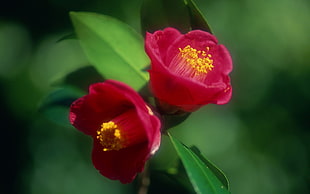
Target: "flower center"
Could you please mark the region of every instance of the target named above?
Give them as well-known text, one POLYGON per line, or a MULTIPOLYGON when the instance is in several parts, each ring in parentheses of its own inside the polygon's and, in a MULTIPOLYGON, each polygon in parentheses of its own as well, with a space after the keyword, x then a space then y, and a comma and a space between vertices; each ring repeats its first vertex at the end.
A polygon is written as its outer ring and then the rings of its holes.
MULTIPOLYGON (((195 70, 195 73, 199 74, 200 73, 207 73, 207 72, 212 70, 214 66, 213 65, 213 60, 211 59, 212 55, 211 54, 207 54, 207 52, 205 51, 198 50, 193 48, 189 45, 186 46, 186 47, 182 49, 180 47, 179 49, 181 56, 186 62, 188 66, 195 70)), ((209 47, 206 47, 206 50, 209 51, 209 47)))
POLYGON ((100 143, 103 147, 103 151, 119 150, 125 147, 125 140, 121 133, 121 131, 118 126, 112 121, 108 121, 110 122, 106 122, 102 123, 101 128, 100 130, 97 130, 97 138, 100 142, 100 143))
POLYGON ((193 48, 189 45, 188 45, 183 48, 179 48, 179 53, 172 61, 169 68, 176 73, 185 77, 189 77, 195 79, 199 81, 204 81, 208 72, 212 71, 214 67, 213 65, 213 61, 212 56, 209 52, 210 48, 206 46, 206 50, 198 50, 193 48))

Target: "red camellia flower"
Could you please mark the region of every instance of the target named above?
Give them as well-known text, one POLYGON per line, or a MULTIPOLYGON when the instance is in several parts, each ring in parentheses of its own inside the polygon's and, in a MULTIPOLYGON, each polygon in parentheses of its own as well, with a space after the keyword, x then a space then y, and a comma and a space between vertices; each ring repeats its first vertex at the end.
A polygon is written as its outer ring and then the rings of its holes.
POLYGON ((146 33, 145 48, 151 60, 150 79, 151 90, 161 105, 171 105, 176 108, 174 111, 180 110, 182 111, 191 112, 196 110, 203 105, 211 103, 218 104, 225 104, 230 100, 232 92, 232 88, 230 84, 230 79, 228 75, 232 70, 232 60, 228 51, 223 45, 219 45, 215 36, 207 32, 199 30, 193 30, 186 34, 182 34, 177 30, 173 28, 167 28, 162 31, 157 31, 152 34, 146 33))
POLYGON ((161 136, 160 131, 161 126, 160 121, 154 114, 150 108, 136 92, 128 86, 118 81, 109 80, 102 83, 98 83, 94 84, 89 87, 89 94, 78 99, 71 105, 69 118, 72 125, 87 135, 90 135, 93 139, 93 143, 92 160, 95 168, 99 170, 101 174, 112 180, 119 180, 123 183, 129 183, 135 178, 136 174, 142 171, 146 160, 158 150, 161 136))

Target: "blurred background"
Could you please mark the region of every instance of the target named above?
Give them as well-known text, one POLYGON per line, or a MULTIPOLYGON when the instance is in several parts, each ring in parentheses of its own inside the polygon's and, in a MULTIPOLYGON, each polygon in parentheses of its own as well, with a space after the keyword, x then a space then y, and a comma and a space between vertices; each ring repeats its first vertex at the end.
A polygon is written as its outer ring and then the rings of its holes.
MULTIPOLYGON (((226 174, 229 179, 232 193, 241 194, 310 194, 310 85, 310 2, 306 0, 271 0, 267 1, 235 0, 231 1, 223 0, 195 0, 206 17, 220 43, 225 44, 230 51, 234 61, 234 69, 231 75, 234 92, 230 103, 222 106, 209 105, 194 113, 183 123, 170 131, 187 145, 195 145, 226 174)), ((67 109, 63 107, 55 108, 43 113, 38 110, 44 99, 53 91, 58 89, 66 74, 79 67, 88 66, 87 60, 76 40, 56 41, 73 32, 68 13, 70 11, 92 11, 116 17, 140 31, 139 11, 142 0, 91 0, 87 1, 77 0, 50 0, 46 1, 32 0, 10 0, 0 5, 0 64, 1 144, 2 154, 1 159, 2 177, 0 193, 37 194, 72 194, 135 193, 136 183, 123 185, 116 181, 111 181, 100 175, 93 167, 91 161, 91 140, 70 126, 66 117, 67 109)), ((162 147, 151 161, 151 180, 150 193, 183 193, 179 187, 157 176, 159 171, 175 165, 177 157, 167 137, 163 137, 162 147)))

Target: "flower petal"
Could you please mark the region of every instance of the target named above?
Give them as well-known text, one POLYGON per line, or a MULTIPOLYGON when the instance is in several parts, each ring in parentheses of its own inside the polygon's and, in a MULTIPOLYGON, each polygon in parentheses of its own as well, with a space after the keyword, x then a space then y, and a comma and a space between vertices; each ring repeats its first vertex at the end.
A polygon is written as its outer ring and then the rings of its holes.
POLYGON ((153 34, 147 34, 145 45, 146 51, 151 60, 150 79, 150 83, 151 89, 156 98, 163 102, 171 105, 179 107, 181 111, 191 112, 202 106, 210 103, 219 104, 225 104, 230 100, 232 91, 228 74, 232 71, 232 60, 230 55, 225 46, 217 44, 218 42, 215 36, 207 32, 199 30, 194 30, 186 34, 182 34, 174 32, 174 36, 170 36, 166 35, 166 31, 177 31, 169 28, 162 31, 158 31, 153 34), (187 68, 197 68, 211 68, 206 70, 185 69, 187 68), (184 58, 184 53, 191 58, 184 58), (196 71, 200 71, 197 77, 196 71), (184 49, 189 47, 189 51, 184 49), (167 43, 163 43, 165 40, 167 43))
POLYGON ((139 144, 117 151, 105 151, 107 152, 102 151, 101 145, 95 141, 92 154, 92 160, 94 165, 96 169, 98 169, 101 174, 106 177, 113 180, 119 180, 123 183, 130 183, 135 178, 136 174, 143 171, 145 162, 148 158, 148 149, 146 143, 139 144))
POLYGON ((122 112, 126 111, 130 106, 132 106, 128 99, 123 96, 120 90, 116 90, 111 84, 107 83, 97 83, 90 86, 89 90, 89 94, 73 102, 70 109, 70 113, 69 118, 71 123, 78 129, 88 135, 95 135, 97 130, 103 122, 108 121, 122 112))
POLYGON ((69 118, 71 123, 79 130, 92 137, 94 141, 94 146, 92 154, 92 158, 95 168, 99 170, 102 175, 114 180, 119 180, 123 183, 131 182, 137 174, 143 170, 146 160, 150 158, 159 147, 161 135, 160 131, 161 125, 160 121, 148 105, 143 100, 139 94, 128 86, 120 82, 111 80, 105 81, 107 82, 90 85, 89 94, 77 100, 71 105, 69 118))

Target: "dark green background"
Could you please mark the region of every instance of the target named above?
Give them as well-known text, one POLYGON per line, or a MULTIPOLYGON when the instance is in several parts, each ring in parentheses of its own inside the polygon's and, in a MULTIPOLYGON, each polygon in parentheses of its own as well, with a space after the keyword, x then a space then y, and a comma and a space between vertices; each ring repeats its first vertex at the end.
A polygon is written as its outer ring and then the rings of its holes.
MULTIPOLYGON (((204 154, 226 173, 230 182, 232 194, 259 194, 264 193, 281 194, 310 193, 310 171, 309 161, 310 137, 310 58, 310 3, 306 0, 286 0, 252 1, 248 0, 230 1, 221 0, 213 1, 197 0, 197 4, 205 15, 215 35, 231 52, 234 62, 234 69, 232 73, 233 97, 229 104, 221 106, 209 105, 194 113, 181 125, 170 132, 188 145, 194 144, 202 150, 204 154)), ((70 193, 127 193, 134 192, 136 184, 122 185, 118 182, 109 180, 103 177, 93 168, 90 157, 91 147, 91 139, 83 135, 68 124, 61 108, 55 108, 49 112, 49 119, 37 111, 43 99, 58 86, 64 76, 77 67, 82 67, 88 64, 76 40, 68 40, 56 43, 58 39, 73 31, 68 15, 68 11, 92 11, 113 16, 129 24, 140 32, 139 13, 141 0, 97 1, 67 0, 31 1, 11 0, 0 6, 0 41, 1 137, 1 161, 2 177, 0 193, 42 194, 57 193, 61 194, 70 193)), ((174 165, 176 157, 167 137, 163 137, 163 142, 161 148, 151 161, 151 169, 156 170, 168 168, 174 165)), ((180 193, 173 184, 164 181, 155 171, 152 175, 150 193, 170 193, 174 191, 180 193)))

